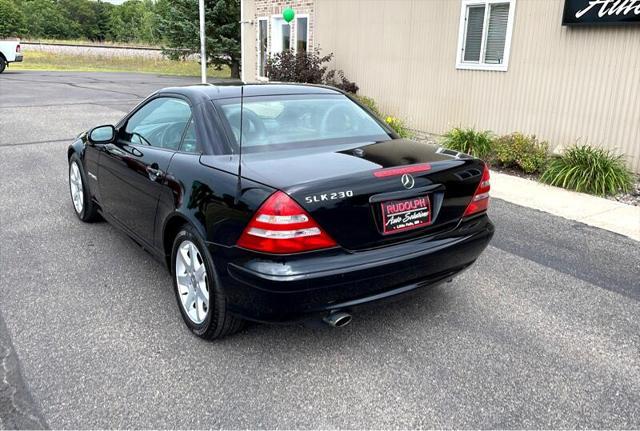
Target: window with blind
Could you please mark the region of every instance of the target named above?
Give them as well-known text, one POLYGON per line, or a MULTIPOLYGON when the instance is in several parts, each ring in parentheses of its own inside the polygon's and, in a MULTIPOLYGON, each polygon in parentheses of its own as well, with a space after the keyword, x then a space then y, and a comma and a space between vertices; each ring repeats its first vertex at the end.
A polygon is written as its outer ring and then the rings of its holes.
POLYGON ((515 0, 462 0, 459 48, 457 68, 470 69, 495 70, 506 71, 507 67, 511 34, 513 22, 513 11, 515 0))

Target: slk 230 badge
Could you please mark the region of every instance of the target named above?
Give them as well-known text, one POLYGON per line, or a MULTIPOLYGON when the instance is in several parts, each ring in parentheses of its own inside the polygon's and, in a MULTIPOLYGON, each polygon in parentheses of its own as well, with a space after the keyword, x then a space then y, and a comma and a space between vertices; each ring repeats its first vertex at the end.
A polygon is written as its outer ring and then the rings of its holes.
POLYGON ((343 199, 353 197, 354 194, 352 190, 347 190, 343 191, 333 192, 314 195, 304 197, 306 203, 314 203, 335 200, 343 199))

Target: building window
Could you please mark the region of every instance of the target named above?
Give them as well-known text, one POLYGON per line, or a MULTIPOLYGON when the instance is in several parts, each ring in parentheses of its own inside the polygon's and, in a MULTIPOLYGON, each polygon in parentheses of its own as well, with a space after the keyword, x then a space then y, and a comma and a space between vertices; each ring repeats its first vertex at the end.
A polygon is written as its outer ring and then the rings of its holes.
POLYGON ((296 52, 307 52, 308 42, 308 17, 304 16, 300 16, 296 18, 296 52))
POLYGON ((275 54, 287 50, 291 49, 291 28, 290 24, 285 21, 282 17, 278 16, 274 16, 272 19, 271 40, 271 52, 275 54))
POLYGON ((457 61, 456 67, 460 69, 470 69, 507 71, 510 49, 510 44, 514 18, 515 0, 462 0, 457 61))
POLYGON ((291 48, 290 39, 291 27, 288 23, 284 23, 283 25, 282 23, 282 51, 288 50, 291 48))
POLYGON ((265 77, 265 71, 268 53, 268 22, 266 18, 259 18, 258 21, 258 45, 259 49, 258 54, 258 77, 265 77))

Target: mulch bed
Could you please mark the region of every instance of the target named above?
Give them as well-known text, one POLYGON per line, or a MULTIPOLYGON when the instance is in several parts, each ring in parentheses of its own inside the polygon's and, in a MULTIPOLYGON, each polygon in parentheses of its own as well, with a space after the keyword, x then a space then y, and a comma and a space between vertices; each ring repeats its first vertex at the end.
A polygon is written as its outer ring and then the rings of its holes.
POLYGON ((628 193, 622 193, 614 196, 606 197, 609 199, 618 201, 627 204, 631 205, 640 206, 640 176, 636 176, 634 184, 630 192, 628 193))

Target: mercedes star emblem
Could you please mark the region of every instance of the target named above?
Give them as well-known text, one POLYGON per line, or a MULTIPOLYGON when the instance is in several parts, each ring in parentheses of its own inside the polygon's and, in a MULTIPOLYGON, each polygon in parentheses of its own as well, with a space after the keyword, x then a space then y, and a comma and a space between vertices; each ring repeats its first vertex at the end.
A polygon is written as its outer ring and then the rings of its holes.
POLYGON ((413 176, 409 174, 403 174, 401 178, 401 182, 403 186, 407 189, 411 189, 415 186, 415 181, 413 176))

